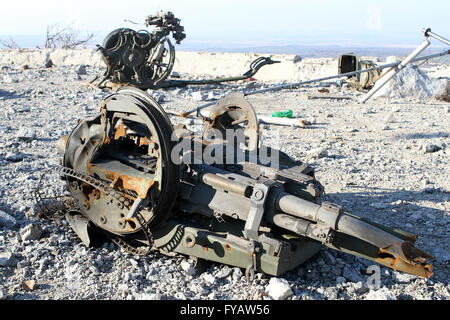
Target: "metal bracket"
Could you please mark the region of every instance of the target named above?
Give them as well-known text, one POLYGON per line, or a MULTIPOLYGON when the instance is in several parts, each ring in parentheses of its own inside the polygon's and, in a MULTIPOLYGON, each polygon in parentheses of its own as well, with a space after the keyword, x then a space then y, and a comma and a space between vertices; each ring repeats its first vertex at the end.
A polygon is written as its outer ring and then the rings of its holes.
POLYGON ((79 237, 80 239, 86 247, 89 247, 91 241, 89 236, 88 229, 89 219, 86 218, 82 213, 77 211, 78 210, 71 210, 65 214, 66 219, 74 231, 79 237))
POLYGON ((332 224, 330 221, 330 225, 331 229, 336 230, 337 228, 337 222, 341 214, 344 212, 343 207, 337 204, 326 201, 323 201, 321 205, 321 209, 324 209, 330 212, 334 213, 334 220, 332 224))
POLYGON ((253 189, 253 192, 250 199, 251 203, 249 212, 244 228, 244 233, 247 238, 254 240, 258 240, 258 230, 261 223, 264 212, 264 206, 269 190, 270 186, 263 183, 256 183, 253 189))
POLYGON ((245 275, 248 281, 253 281, 255 272, 254 257, 256 250, 254 241, 250 241, 247 247, 247 251, 249 255, 249 264, 245 271, 245 275))
POLYGON ((265 233, 263 233, 259 236, 258 240, 259 242, 268 244, 274 248, 274 256, 279 257, 281 254, 282 249, 285 244, 284 242, 270 237, 265 233))

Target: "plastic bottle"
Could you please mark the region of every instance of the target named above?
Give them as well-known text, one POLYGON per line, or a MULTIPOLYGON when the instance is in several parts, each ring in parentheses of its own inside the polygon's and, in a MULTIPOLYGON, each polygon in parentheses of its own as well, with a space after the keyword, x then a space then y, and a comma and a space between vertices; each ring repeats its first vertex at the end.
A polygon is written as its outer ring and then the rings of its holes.
POLYGON ((279 111, 272 113, 272 117, 288 118, 292 118, 293 116, 293 111, 290 109, 286 111, 279 111))

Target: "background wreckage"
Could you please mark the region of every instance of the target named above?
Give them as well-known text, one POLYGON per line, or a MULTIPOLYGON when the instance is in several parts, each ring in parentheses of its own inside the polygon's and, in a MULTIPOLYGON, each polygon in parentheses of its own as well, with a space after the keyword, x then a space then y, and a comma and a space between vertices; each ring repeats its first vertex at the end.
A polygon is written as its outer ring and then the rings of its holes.
MULTIPOLYGON (((127 28, 116 29, 106 36, 102 46, 97 46, 102 55, 107 68, 102 78, 96 85, 101 88, 131 85, 143 89, 169 87, 182 87, 188 85, 195 85, 208 84, 248 79, 256 74, 261 67, 268 64, 273 64, 278 62, 266 57, 259 57, 252 62, 248 71, 242 75, 233 77, 198 80, 166 80, 171 73, 175 62, 175 49, 169 38, 170 33, 178 45, 185 38, 184 27, 180 25, 180 19, 176 18, 172 12, 161 12, 156 15, 148 16, 145 21, 145 26, 156 26, 152 33, 144 29, 137 31, 127 28)), ((90 82, 92 83, 97 80, 97 77, 90 82)))
MULTIPOLYGON (((324 189, 314 176, 313 168, 288 156, 282 152, 262 145, 256 114, 251 105, 238 93, 228 95, 212 106, 209 118, 205 118, 203 137, 228 130, 244 129, 245 160, 209 163, 195 157, 195 152, 176 152, 179 141, 189 142, 193 150, 205 150, 212 147, 218 152, 232 142, 202 139, 183 127, 174 128, 162 107, 145 92, 134 88, 122 88, 105 99, 98 116, 80 121, 69 136, 62 140, 62 165, 57 171, 63 178, 74 204, 65 215, 71 226, 85 244, 89 246, 91 230, 100 230, 107 234, 113 241, 134 254, 147 254, 151 249, 170 255, 181 254, 244 268, 250 279, 255 271, 278 275, 299 265, 317 253, 322 245, 371 260, 397 270, 428 278, 433 274, 431 265, 426 261, 433 258, 413 246, 417 236, 398 230, 394 230, 346 212, 338 205, 319 201, 324 189), (279 169, 263 164, 262 154, 274 155, 279 153, 279 169)), ((44 197, 37 189, 38 204, 44 209, 51 200, 44 197)))

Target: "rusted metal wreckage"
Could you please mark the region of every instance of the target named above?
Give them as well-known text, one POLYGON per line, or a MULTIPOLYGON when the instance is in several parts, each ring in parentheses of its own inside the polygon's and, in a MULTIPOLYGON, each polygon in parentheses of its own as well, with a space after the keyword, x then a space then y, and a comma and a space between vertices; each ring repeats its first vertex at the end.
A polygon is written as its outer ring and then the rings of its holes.
MULTIPOLYGON (((102 53, 107 68, 101 80, 94 85, 100 88, 115 88, 121 86, 133 86, 143 89, 154 89, 172 87, 183 87, 189 85, 198 85, 243 80, 254 76, 262 66, 279 62, 266 57, 259 57, 252 62, 248 71, 239 76, 222 78, 195 80, 167 80, 172 71, 175 61, 175 48, 169 38, 170 33, 178 45, 185 38, 184 27, 180 25, 180 19, 176 18, 172 12, 160 12, 156 15, 148 16, 145 21, 145 27, 156 26, 152 33, 144 29, 137 31, 127 28, 119 28, 107 35, 102 46, 98 46, 98 50, 102 53)), ((98 76, 89 83, 94 84, 98 76)))
MULTIPOLYGON (((308 165, 264 144, 260 136, 257 116, 251 104, 243 98, 243 93, 231 93, 215 103, 205 121, 202 133, 198 135, 183 126, 174 127, 161 105, 145 92, 136 88, 124 87, 107 97, 101 105, 99 114, 80 121, 69 135, 61 140, 61 166, 50 170, 59 174, 65 183, 67 192, 66 198, 72 200, 64 213, 72 228, 86 245, 90 245, 92 232, 101 231, 106 234, 116 243, 134 254, 147 254, 151 250, 170 255, 184 255, 244 268, 249 279, 256 272, 279 275, 298 266, 318 252, 323 245, 333 249, 375 261, 390 268, 427 278, 432 275, 431 256, 413 246, 418 236, 400 230, 389 228, 348 213, 340 205, 320 201, 325 188, 315 178, 314 169, 308 165)), ((40 188, 36 192, 39 205, 45 213, 47 199, 40 188)))
MULTIPOLYGON (((404 66, 399 63, 358 70, 356 57, 345 57, 355 70, 344 66, 340 75, 246 92, 229 93, 219 99, 178 115, 186 117, 195 114, 203 119, 203 128, 200 135, 182 126, 173 127, 167 113, 158 102, 144 91, 134 87, 122 87, 103 101, 98 115, 81 120, 68 136, 62 137, 58 145, 61 156, 61 165, 44 174, 57 173, 65 184, 65 194, 49 197, 41 186, 34 192, 42 214, 48 217, 65 217, 82 242, 89 247, 94 231, 101 231, 126 250, 134 254, 147 254, 152 250, 168 255, 183 255, 244 268, 249 279, 256 271, 274 275, 279 275, 298 266, 318 252, 323 245, 333 249, 368 259, 396 270, 427 278, 432 276, 431 256, 414 246, 417 236, 408 232, 387 227, 349 213, 340 205, 320 200, 325 189, 316 178, 312 167, 274 148, 264 145, 255 108, 243 97, 253 94, 294 87, 304 84, 340 77, 354 76, 365 72, 391 67, 395 70, 404 66)), ((174 38, 180 41, 184 38, 183 29, 172 14, 147 18, 147 24, 168 27, 155 43, 166 43, 168 30, 175 33, 174 38)), ((152 84, 161 84, 171 70, 170 64, 160 73, 157 68, 145 71, 152 84)), ((117 74, 118 69, 138 79, 136 68, 125 64, 122 69, 110 68, 108 74, 117 74)), ((107 43, 122 43, 121 37, 135 31, 124 30, 111 34, 107 43)), ((448 51, 416 59, 416 53, 426 47, 426 43, 407 57, 408 62, 449 54, 448 51)), ((134 33, 134 44, 152 42, 155 38, 134 33)), ((134 61, 125 51, 118 55, 120 62, 125 55, 129 61, 134 61)), ((424 35, 439 37, 427 29, 424 35)))
MULTIPOLYGON (((101 80, 94 84, 98 77, 94 78, 89 84, 101 88, 107 88, 116 89, 122 86, 132 86, 142 89, 156 89, 172 87, 183 87, 189 85, 216 84, 223 82, 243 80, 253 77, 263 66, 278 63, 269 57, 259 57, 252 62, 248 71, 240 76, 198 80, 167 80, 172 71, 175 60, 175 49, 169 38, 170 33, 178 44, 185 38, 184 27, 180 25, 180 19, 176 18, 172 12, 162 12, 146 18, 145 27, 156 26, 155 30, 151 33, 144 29, 137 31, 127 28, 120 28, 113 31, 104 39, 103 46, 98 46, 98 50, 102 53, 107 68, 101 80)), ((262 89, 243 92, 245 96, 272 91, 295 88, 313 83, 340 78, 344 78, 360 91, 372 89, 358 101, 363 104, 378 90, 396 74, 402 70, 408 63, 422 61, 450 54, 450 50, 421 57, 416 57, 430 44, 427 38, 431 37, 449 45, 449 40, 432 32, 430 28, 423 28, 425 39, 421 45, 402 61, 381 65, 369 60, 360 58, 353 54, 345 54, 340 56, 338 60, 338 74, 330 76, 293 83, 278 85, 262 89), (385 74, 381 71, 385 69, 389 69, 385 74)), ((195 111, 200 115, 199 111, 216 103, 210 102, 195 109, 184 113, 172 113, 186 118, 195 111)))
MULTIPOLYGON (((380 65, 378 65, 369 60, 364 60, 352 54, 346 54, 339 57, 338 62, 338 74, 314 79, 272 86, 266 88, 246 91, 242 94, 246 96, 287 89, 294 89, 302 86, 334 79, 345 78, 359 90, 370 89, 358 102, 364 103, 377 91, 395 75, 400 72, 409 63, 428 60, 434 58, 449 55, 450 51, 449 49, 436 53, 418 57, 418 55, 426 49, 430 44, 429 37, 432 37, 450 46, 450 41, 441 36, 431 32, 430 28, 423 28, 425 39, 422 44, 401 61, 380 65), (387 69, 387 73, 382 73, 383 69, 387 69)), ((195 116, 200 117, 207 114, 202 114, 204 109, 214 105, 217 101, 212 101, 185 112, 178 112, 170 111, 171 114, 182 117, 195 116)), ((217 100, 222 97, 212 99, 217 100)))

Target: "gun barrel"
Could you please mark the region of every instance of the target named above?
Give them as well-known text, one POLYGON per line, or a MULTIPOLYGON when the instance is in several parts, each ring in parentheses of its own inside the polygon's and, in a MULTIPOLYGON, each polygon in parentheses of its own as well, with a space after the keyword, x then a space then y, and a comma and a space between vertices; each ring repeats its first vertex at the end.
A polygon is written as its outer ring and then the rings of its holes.
POLYGON ((276 207, 283 213, 275 212, 267 217, 269 222, 298 234, 321 242, 328 247, 375 261, 391 268, 427 278, 432 275, 432 266, 426 263, 427 259, 433 259, 430 255, 414 247, 415 235, 391 229, 347 213, 343 211, 341 207, 328 203, 319 205, 286 193, 282 192, 277 196, 276 207))
POLYGON ((330 204, 322 205, 316 204, 286 193, 281 193, 279 198, 278 205, 279 209, 284 212, 297 217, 326 225, 337 231, 345 233, 349 235, 361 238, 367 242, 376 244, 381 247, 385 247, 398 240, 399 237, 378 228, 362 220, 346 214, 335 209, 330 208, 330 204))
MULTIPOLYGON (((430 255, 414 247, 417 236, 403 231, 389 228, 346 212, 338 205, 327 202, 319 204, 306 200, 273 187, 267 194, 267 199, 264 211, 264 215, 260 216, 270 225, 274 225, 302 236, 319 242, 333 249, 372 260, 395 270, 401 271, 428 278, 433 274, 431 264, 427 264, 427 259, 433 259, 430 255)), ((216 190, 223 190, 235 195, 235 197, 249 200, 255 186, 247 181, 230 179, 216 174, 222 171, 216 169, 211 172, 207 170, 198 176, 200 181, 216 190)), ((260 221, 248 215, 242 214, 241 219, 259 225, 260 221)), ((226 216, 231 214, 225 212, 226 216)))

